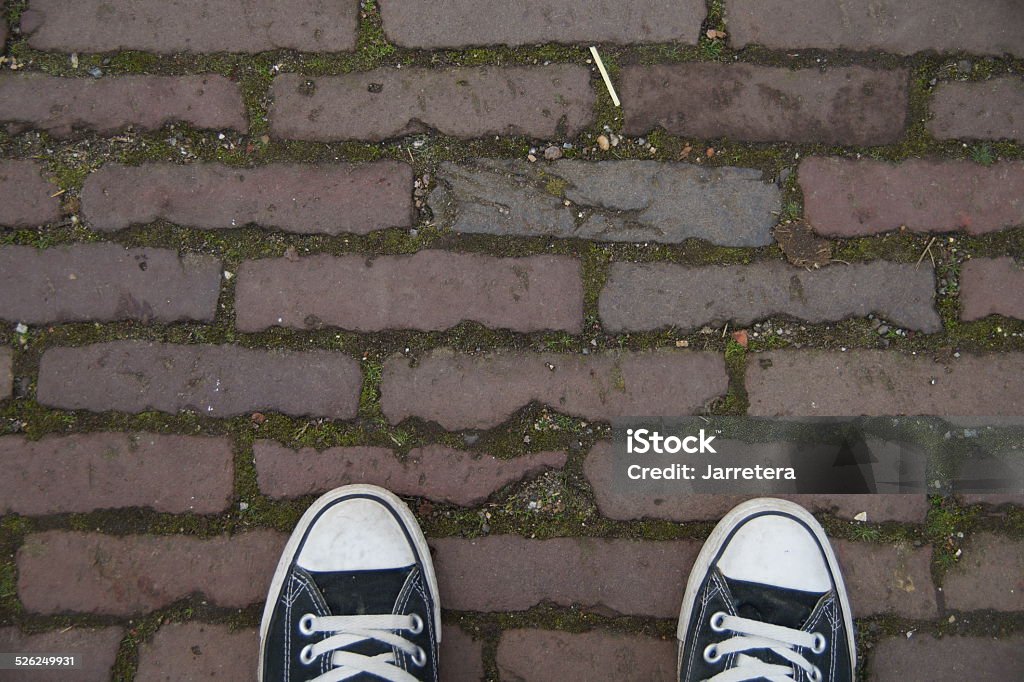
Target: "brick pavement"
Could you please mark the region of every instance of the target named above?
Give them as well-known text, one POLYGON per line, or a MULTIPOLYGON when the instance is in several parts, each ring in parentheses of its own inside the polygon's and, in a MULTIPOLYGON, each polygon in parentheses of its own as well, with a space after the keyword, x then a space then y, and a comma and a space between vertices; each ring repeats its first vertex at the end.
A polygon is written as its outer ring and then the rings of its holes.
MULTIPOLYGON (((539 2, 223 0, 219 3, 27 0, 0 4, 0 465, 0 647, 89 651, 78 680, 251 679, 260 603, 287 532, 314 495, 359 480, 389 486, 410 501, 434 550, 445 609, 443 680, 671 679, 675 614, 690 564, 712 523, 743 496, 625 499, 612 484, 607 422, 619 416, 660 414, 1024 416, 1024 154, 1022 136, 1024 8, 1006 1, 772 0, 539 2), (824 252, 817 268, 792 265, 791 235, 807 233, 824 252), (598 43, 623 103, 614 108, 587 48, 598 43)), ((902 496, 798 495, 832 533, 858 618, 862 679, 1009 679, 1022 676, 1022 496, 969 495, 951 501, 922 493, 902 496)))

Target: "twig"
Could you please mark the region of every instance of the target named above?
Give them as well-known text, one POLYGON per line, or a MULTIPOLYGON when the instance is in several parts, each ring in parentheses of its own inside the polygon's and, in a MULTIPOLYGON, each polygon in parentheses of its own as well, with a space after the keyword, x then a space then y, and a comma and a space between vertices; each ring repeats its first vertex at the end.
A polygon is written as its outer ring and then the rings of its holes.
POLYGON ((937 238, 936 237, 932 237, 921 254, 915 266, 918 267, 921 263, 925 255, 929 255, 932 261, 933 268, 935 264, 934 257, 931 255, 930 248, 937 238))
POLYGON ((596 64, 601 74, 605 84, 608 90, 614 105, 617 107, 621 106, 620 102, 609 75, 595 46, 591 46, 590 49, 596 64))

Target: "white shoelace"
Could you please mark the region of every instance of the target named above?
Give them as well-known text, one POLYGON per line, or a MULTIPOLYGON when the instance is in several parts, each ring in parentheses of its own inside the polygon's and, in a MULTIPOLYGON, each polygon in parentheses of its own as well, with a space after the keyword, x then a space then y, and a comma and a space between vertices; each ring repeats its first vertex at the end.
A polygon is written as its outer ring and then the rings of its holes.
POLYGON ((303 648, 299 656, 304 664, 311 665, 319 656, 330 655, 332 668, 316 678, 311 682, 341 682, 362 673, 369 673, 389 682, 419 682, 414 676, 398 666, 397 656, 394 651, 372 656, 339 650, 367 640, 376 640, 409 655, 414 665, 421 667, 426 664, 427 656, 423 649, 395 633, 401 629, 418 635, 425 625, 418 615, 385 615, 315 616, 307 613, 300 621, 299 628, 303 635, 311 636, 317 633, 332 633, 327 638, 303 648))
POLYGON ((730 654, 739 653, 731 666, 722 672, 710 678, 707 682, 745 682, 763 678, 773 682, 793 682, 795 671, 792 666, 772 664, 740 652, 759 650, 769 650, 804 671, 812 682, 820 682, 822 678, 821 670, 792 649, 799 647, 809 649, 816 654, 824 653, 827 641, 821 633, 812 633, 717 612, 711 618, 710 625, 715 632, 730 632, 736 635, 721 642, 708 645, 704 651, 704 661, 713 664, 730 654))

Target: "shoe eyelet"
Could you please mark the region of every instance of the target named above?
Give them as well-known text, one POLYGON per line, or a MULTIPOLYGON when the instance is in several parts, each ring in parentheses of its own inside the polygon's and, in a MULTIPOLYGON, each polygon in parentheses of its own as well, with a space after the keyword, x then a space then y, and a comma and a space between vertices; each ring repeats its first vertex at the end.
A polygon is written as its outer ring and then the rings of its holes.
POLYGON ((306 645, 300 652, 300 661, 305 665, 311 665, 316 658, 313 654, 313 645, 306 645))
POLYGON ((315 616, 312 614, 304 614, 299 621, 299 629, 300 633, 306 636, 310 636, 315 632, 313 628, 314 626, 315 616))
POLYGON ((419 615, 414 613, 415 614, 411 614, 412 626, 409 630, 412 634, 419 634, 423 631, 424 623, 423 619, 419 615))
POLYGON ((427 660, 427 656, 425 650, 418 646, 416 651, 411 658, 413 663, 418 667, 422 667, 426 664, 427 660))
POLYGON ((703 657, 706 662, 712 664, 718 663, 721 660, 722 656, 718 653, 717 644, 713 643, 704 648, 703 657))
POLYGON ((809 675, 810 682, 822 682, 822 673, 820 669, 815 665, 809 675))
POLYGON ((710 618, 710 626, 713 631, 717 632, 721 632, 725 631, 724 622, 727 614, 723 612, 717 612, 710 618))
POLYGON ((825 652, 827 645, 827 639, 822 633, 813 633, 814 638, 811 649, 813 653, 819 655, 825 652))

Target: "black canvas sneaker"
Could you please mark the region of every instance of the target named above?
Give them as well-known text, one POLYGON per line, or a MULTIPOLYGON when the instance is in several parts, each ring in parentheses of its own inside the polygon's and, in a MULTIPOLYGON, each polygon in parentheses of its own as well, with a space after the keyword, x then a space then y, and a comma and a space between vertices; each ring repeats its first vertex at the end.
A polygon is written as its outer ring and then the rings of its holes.
POLYGON ((678 627, 679 650, 678 665, 680 682, 739 682, 744 681, 853 682, 856 657, 851 610, 836 558, 820 524, 806 511, 794 503, 764 498, 745 502, 729 512, 715 528, 698 557, 687 584, 678 627))
POLYGON ((438 645, 441 639, 438 590, 427 544, 411 511, 398 497, 383 489, 365 484, 341 487, 319 498, 302 517, 286 546, 273 579, 261 622, 259 674, 260 682, 380 682, 421 682, 438 680, 438 645))

